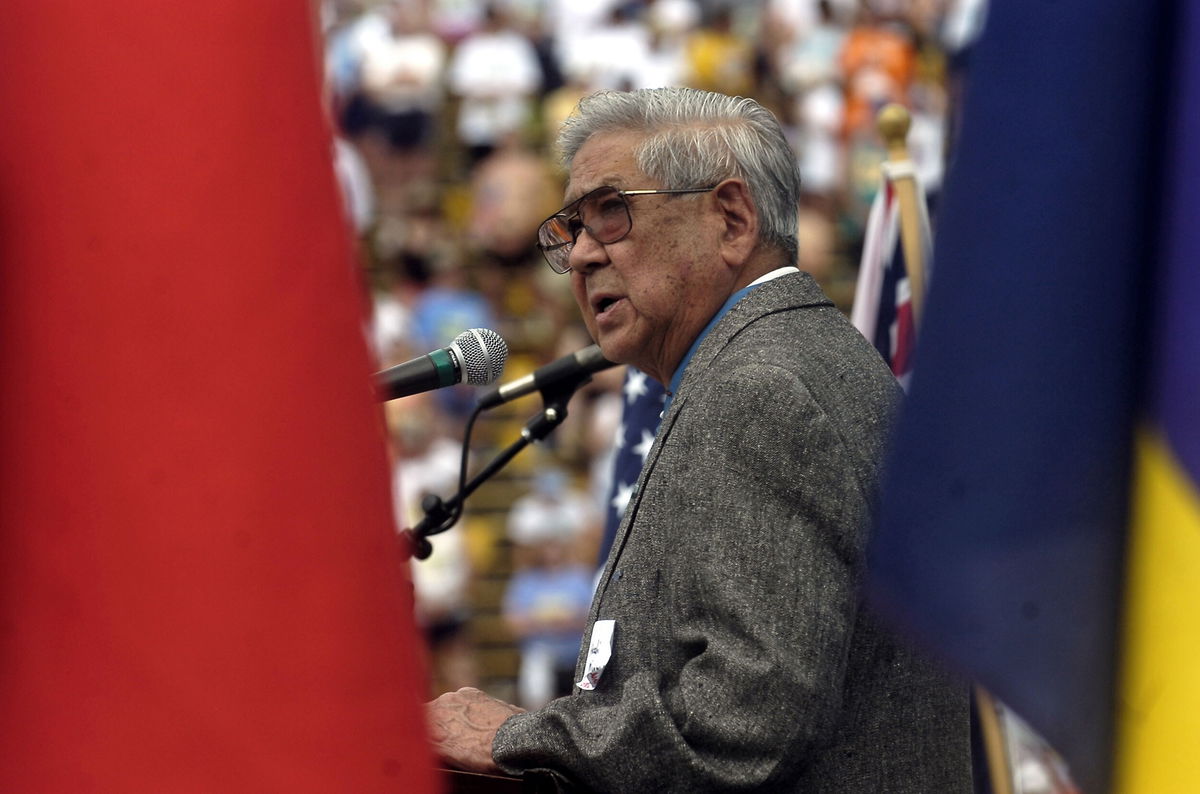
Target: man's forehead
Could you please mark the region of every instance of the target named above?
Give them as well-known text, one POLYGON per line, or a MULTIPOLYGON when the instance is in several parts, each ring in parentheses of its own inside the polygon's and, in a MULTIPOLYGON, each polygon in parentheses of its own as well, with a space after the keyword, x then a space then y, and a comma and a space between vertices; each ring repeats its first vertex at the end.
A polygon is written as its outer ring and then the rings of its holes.
POLYGON ((597 188, 607 185, 623 189, 637 189, 651 187, 645 175, 636 164, 634 149, 635 142, 643 136, 631 131, 599 132, 587 140, 579 149, 572 163, 564 196, 568 203, 597 188))

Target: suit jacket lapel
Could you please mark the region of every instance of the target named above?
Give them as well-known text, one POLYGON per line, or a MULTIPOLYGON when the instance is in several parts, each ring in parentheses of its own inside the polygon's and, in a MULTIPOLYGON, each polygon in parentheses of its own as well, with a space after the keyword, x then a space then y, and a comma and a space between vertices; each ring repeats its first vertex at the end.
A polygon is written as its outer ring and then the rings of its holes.
POLYGON ((808 274, 800 273, 780 277, 752 291, 732 308, 712 329, 693 355, 679 389, 661 422, 655 441, 639 475, 634 491, 615 536, 597 591, 601 598, 594 599, 590 621, 597 619, 599 604, 613 574, 641 502, 645 482, 658 460, 662 447, 687 399, 688 383, 701 377, 718 354, 737 333, 757 319, 767 314, 788 309, 832 304, 808 274))

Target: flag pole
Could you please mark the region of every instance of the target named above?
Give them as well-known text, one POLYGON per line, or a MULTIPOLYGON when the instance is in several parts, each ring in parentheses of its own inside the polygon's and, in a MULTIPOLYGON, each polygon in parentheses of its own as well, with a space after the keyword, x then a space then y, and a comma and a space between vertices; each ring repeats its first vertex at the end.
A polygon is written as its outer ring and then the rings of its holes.
POLYGON ((914 323, 918 328, 922 317, 925 293, 925 276, 926 264, 923 260, 922 234, 918 204, 919 198, 916 180, 915 168, 909 156, 906 141, 911 124, 910 114, 903 105, 891 103, 882 108, 877 116, 876 123, 887 149, 887 161, 884 165, 885 176, 895 189, 899 207, 901 244, 903 248, 910 287, 914 323))
POLYGON ((992 794, 1014 794, 1011 774, 1012 764, 996 703, 990 694, 982 686, 975 684, 972 689, 987 765, 987 772, 992 794))

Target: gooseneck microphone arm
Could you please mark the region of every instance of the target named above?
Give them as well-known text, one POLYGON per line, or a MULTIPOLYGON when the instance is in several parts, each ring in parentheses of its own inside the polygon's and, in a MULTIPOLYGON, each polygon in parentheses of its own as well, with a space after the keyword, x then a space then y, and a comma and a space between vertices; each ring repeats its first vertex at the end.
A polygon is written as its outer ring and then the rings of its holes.
POLYGON ((544 408, 526 423, 518 439, 506 448, 469 481, 464 482, 470 429, 476 418, 485 407, 478 404, 469 419, 463 445, 463 460, 458 491, 446 501, 430 493, 422 501, 423 518, 415 527, 402 531, 406 556, 424 560, 433 552, 429 537, 445 531, 453 526, 461 516, 463 504, 468 496, 500 470, 530 443, 543 440, 566 419, 568 402, 578 387, 590 377, 566 379, 542 388, 544 408))

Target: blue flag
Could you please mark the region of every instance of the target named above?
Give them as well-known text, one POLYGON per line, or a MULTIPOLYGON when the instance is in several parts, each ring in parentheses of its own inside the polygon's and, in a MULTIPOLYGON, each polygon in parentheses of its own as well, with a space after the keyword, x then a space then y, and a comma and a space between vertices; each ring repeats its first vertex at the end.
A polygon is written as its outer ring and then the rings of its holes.
POLYGON ((1156 255, 1165 97, 1172 80, 1166 6, 1133 0, 1037 2, 990 3, 987 25, 972 55, 961 133, 939 208, 939 235, 931 288, 910 392, 886 475, 880 525, 870 553, 872 601, 963 673, 984 685, 1063 752, 1085 792, 1105 792, 1109 776, 1133 436, 1143 369, 1145 301, 1156 255))

